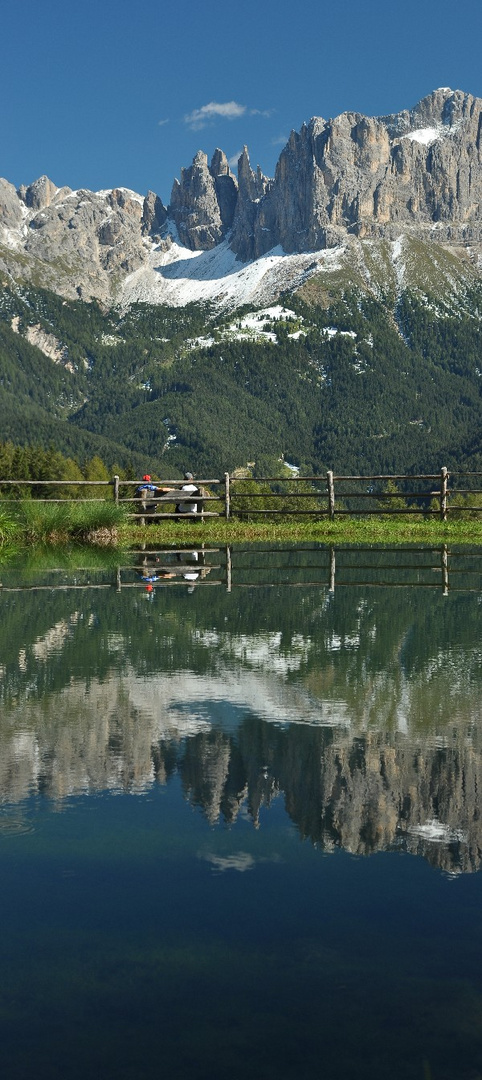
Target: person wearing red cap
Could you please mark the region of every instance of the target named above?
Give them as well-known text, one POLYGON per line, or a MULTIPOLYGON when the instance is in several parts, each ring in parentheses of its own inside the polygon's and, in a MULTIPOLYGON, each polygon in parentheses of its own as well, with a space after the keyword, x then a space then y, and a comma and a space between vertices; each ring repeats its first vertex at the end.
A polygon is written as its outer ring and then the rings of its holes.
POLYGON ((135 492, 135 498, 141 500, 139 511, 142 514, 152 514, 156 513, 157 507, 157 502, 152 500, 149 496, 151 492, 157 495, 165 494, 168 489, 158 486, 151 482, 151 475, 145 474, 142 479, 142 484, 138 486, 135 492))

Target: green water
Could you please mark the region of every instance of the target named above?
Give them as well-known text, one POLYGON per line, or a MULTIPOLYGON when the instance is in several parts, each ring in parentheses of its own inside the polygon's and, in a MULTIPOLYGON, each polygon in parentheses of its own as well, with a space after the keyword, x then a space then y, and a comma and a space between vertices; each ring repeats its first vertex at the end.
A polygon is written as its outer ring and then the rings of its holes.
POLYGON ((3 566, 0 593, 0 1029, 3 1074, 10 1080, 97 1077, 141 1080, 145 1077, 364 1080, 478 1080, 482 1075, 482 831, 479 802, 481 779, 481 552, 304 549, 206 551, 193 555, 131 553, 122 560, 49 556, 35 563, 3 566))

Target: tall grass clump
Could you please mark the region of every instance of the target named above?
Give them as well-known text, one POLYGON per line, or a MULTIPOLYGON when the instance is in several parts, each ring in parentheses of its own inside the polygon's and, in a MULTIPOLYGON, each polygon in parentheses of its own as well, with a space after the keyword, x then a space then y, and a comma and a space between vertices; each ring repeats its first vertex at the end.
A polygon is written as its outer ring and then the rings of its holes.
POLYGON ((9 509, 1 507, 0 510, 0 547, 12 542, 17 531, 17 525, 14 516, 9 509))
POLYGON ((64 544, 72 541, 104 545, 116 543, 119 537, 119 530, 126 520, 125 510, 114 503, 95 502, 91 503, 69 502, 54 503, 25 500, 17 504, 17 514, 18 528, 27 543, 51 543, 64 544))

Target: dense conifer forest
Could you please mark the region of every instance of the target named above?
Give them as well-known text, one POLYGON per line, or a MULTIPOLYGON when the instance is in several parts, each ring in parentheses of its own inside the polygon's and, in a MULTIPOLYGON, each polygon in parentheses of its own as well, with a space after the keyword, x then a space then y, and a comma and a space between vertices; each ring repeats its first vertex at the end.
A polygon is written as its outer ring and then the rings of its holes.
POLYGON ((354 289, 314 305, 292 295, 284 300, 292 315, 273 317, 268 337, 242 330, 242 312, 220 317, 207 307, 170 308, 135 305, 126 312, 103 310, 99 304, 68 301, 44 290, 4 288, 0 300, 0 467, 3 474, 40 478, 39 470, 59 479, 62 469, 88 477, 93 459, 108 475, 139 476, 146 470, 173 479, 189 467, 200 476, 218 476, 254 461, 274 470, 282 457, 308 474, 333 468, 338 472, 432 472, 445 465, 454 470, 482 468, 481 409, 482 345, 480 335, 481 294, 476 289, 459 311, 413 293, 378 300, 354 289), (56 362, 34 343, 41 333, 56 343, 58 358, 56 362))

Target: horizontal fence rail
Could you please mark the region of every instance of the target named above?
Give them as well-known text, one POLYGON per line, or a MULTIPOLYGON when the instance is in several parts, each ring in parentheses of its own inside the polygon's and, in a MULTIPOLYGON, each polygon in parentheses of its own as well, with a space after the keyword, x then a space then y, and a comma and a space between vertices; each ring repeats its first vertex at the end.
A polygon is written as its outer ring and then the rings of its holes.
POLYGON ((166 519, 187 518, 202 520, 216 517, 261 519, 267 516, 325 518, 332 521, 338 516, 393 515, 415 515, 426 518, 436 516, 445 522, 450 516, 482 513, 482 487, 467 486, 468 482, 482 479, 482 472, 450 473, 445 466, 436 474, 381 474, 359 475, 336 474, 330 470, 325 475, 249 477, 225 473, 223 478, 195 479, 193 491, 186 490, 186 480, 157 480, 152 482, 154 490, 146 488, 142 479, 126 480, 116 475, 109 480, 75 480, 0 478, 0 501, 3 505, 21 500, 37 503, 59 503, 70 502, 93 503, 110 501, 125 508, 128 517, 142 524, 166 519))

